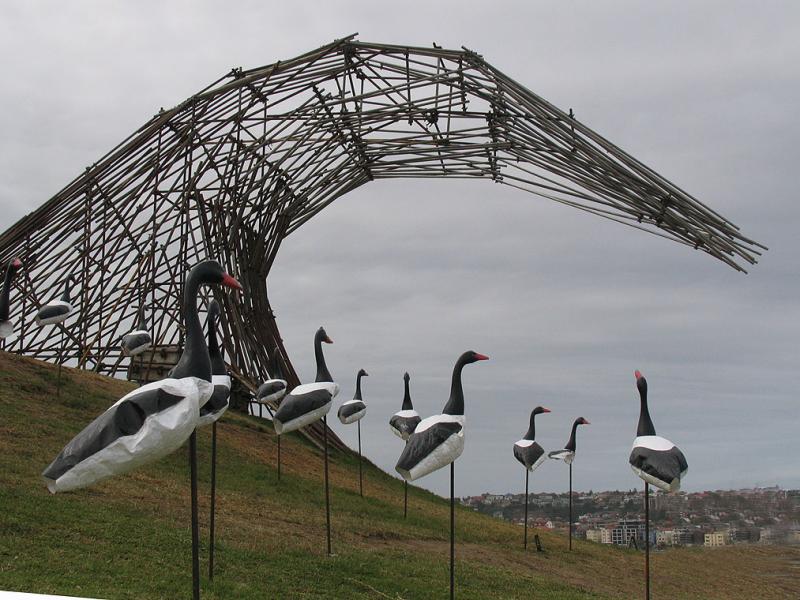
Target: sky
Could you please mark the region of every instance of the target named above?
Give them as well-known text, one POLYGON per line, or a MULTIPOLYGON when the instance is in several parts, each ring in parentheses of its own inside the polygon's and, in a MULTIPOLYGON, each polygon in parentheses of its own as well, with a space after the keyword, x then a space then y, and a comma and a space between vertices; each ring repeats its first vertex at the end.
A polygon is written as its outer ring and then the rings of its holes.
MULTIPOLYGON (((302 380, 314 378, 313 333, 322 324, 336 343, 325 348, 330 370, 343 389, 335 404, 351 398, 359 367, 370 372, 362 387, 369 411, 361 426, 366 457, 391 473, 403 443, 389 433, 388 419, 402 404, 404 371, 411 373, 412 399, 422 416, 440 412, 448 396, 452 365, 461 352, 471 348, 492 358, 465 368, 466 445, 456 464, 456 495, 517 492, 524 488, 524 470, 513 458, 511 445, 525 433, 530 412, 538 404, 553 410, 537 419, 537 440, 548 450, 562 447, 577 416, 592 422, 579 430, 574 476, 576 490, 627 489, 641 486, 626 462, 639 418, 634 369, 648 377, 651 412, 657 431, 683 449, 690 466, 683 489, 696 490, 772 485, 800 488, 800 438, 797 434, 800 351, 799 203, 795 184, 800 142, 799 5, 793 2, 402 2, 55 2, 13 0, 0 4, 0 107, 0 228, 5 229, 46 200, 160 109, 173 106, 236 66, 250 68, 289 58, 357 31, 362 41, 472 49, 511 77, 563 109, 573 108, 578 119, 739 225, 744 234, 771 248, 747 276, 700 252, 519 191, 483 181, 408 180, 376 181, 344 196, 284 241, 267 285, 286 347, 302 380)), ((548 461, 531 478, 531 491, 566 491, 567 466, 548 461)), ((439 494, 449 491, 446 468, 417 482, 439 494)), ((356 445, 356 426, 341 426, 332 414, 332 427, 351 447, 356 445)))

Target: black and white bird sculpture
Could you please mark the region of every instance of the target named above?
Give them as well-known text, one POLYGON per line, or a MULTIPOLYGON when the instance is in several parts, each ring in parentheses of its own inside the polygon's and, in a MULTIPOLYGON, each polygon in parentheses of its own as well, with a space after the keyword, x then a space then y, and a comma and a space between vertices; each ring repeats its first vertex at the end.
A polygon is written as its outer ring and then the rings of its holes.
POLYGON ((535 417, 540 414, 551 412, 550 409, 538 406, 530 413, 529 427, 523 438, 514 443, 513 450, 514 457, 530 472, 538 468, 547 457, 544 450, 539 443, 535 441, 535 417))
POLYGON ((179 361, 166 379, 147 384, 127 394, 98 417, 70 441, 43 473, 48 489, 53 493, 82 488, 112 476, 121 474, 165 456, 180 447, 194 430, 198 422, 200 409, 213 394, 211 363, 197 311, 197 294, 201 284, 220 284, 239 289, 239 284, 214 261, 205 261, 194 267, 186 279, 183 308, 183 315, 186 325, 186 343, 179 361))
POLYGON ((532 471, 539 467, 546 458, 545 452, 539 443, 535 441, 535 419, 538 414, 549 413, 550 410, 541 406, 537 406, 530 414, 529 428, 523 438, 516 442, 513 447, 513 453, 515 457, 525 468, 525 493, 524 516, 524 527, 523 548, 527 549, 528 510, 529 484, 529 476, 532 471))
POLYGON ((22 267, 22 261, 18 258, 13 258, 8 264, 6 270, 2 288, 0 292, 0 339, 5 339, 13 334, 14 325, 10 318, 10 293, 13 280, 16 275, 22 267))
POLYGON ((305 384, 296 387, 284 398, 274 416, 275 429, 278 434, 287 433, 308 425, 326 416, 332 405, 333 398, 338 394, 339 388, 338 384, 334 382, 328 370, 322 349, 322 343, 333 343, 321 326, 315 334, 314 346, 317 371, 315 383, 305 384))
POLYGON ((196 427, 200 416, 200 409, 213 395, 211 360, 198 313, 197 301, 200 286, 218 284, 241 290, 240 284, 215 261, 204 261, 192 268, 185 281, 182 314, 185 326, 185 346, 178 362, 165 379, 145 385, 123 397, 70 441, 43 473, 48 489, 53 493, 78 489, 154 461, 174 451, 189 438, 191 475, 193 599, 200 600, 199 553, 199 531, 197 493, 196 427))
POLYGON ((401 410, 393 415, 390 419, 389 424, 391 431, 396 435, 405 441, 407 441, 418 425, 421 421, 420 416, 414 408, 411 400, 409 386, 410 377, 407 371, 404 375, 404 381, 405 391, 401 410))
POLYGON ((670 441, 657 435, 649 413, 647 401, 647 383, 643 375, 637 370, 635 374, 637 387, 640 397, 640 415, 637 430, 637 436, 634 441, 629 461, 633 470, 645 483, 645 578, 646 600, 650 599, 650 584, 649 561, 650 545, 649 514, 649 488, 651 484, 665 491, 674 492, 680 489, 681 480, 688 470, 688 464, 682 452, 670 441))
POLYGON ((285 396, 287 389, 287 382, 284 376, 280 365, 279 352, 278 346, 273 351, 270 362, 271 373, 270 374, 271 378, 262 383, 259 387, 256 394, 256 401, 262 404, 277 403, 285 396))
POLYGON ((465 419, 464 412, 464 399, 462 383, 462 371, 464 366, 482 360, 488 360, 489 357, 472 351, 466 351, 458 358, 453 369, 450 396, 441 414, 429 417, 421 421, 411 435, 394 469, 407 481, 413 481, 449 464, 450 468, 450 597, 454 598, 454 529, 455 525, 454 462, 463 452, 465 419))
MULTIPOLYGON (((403 375, 404 383, 404 396, 401 410, 393 415, 390 419, 389 424, 391 431, 407 443, 409 438, 421 421, 419 414, 414 410, 410 395, 410 391, 409 387, 410 377, 407 372, 403 375)), ((408 480, 404 479, 404 518, 407 518, 408 506, 408 480)))
POLYGON ((324 479, 326 511, 327 554, 331 556, 330 500, 329 496, 327 415, 332 405, 333 398, 338 394, 339 386, 335 383, 327 367, 322 349, 322 343, 333 344, 322 326, 315 334, 314 346, 317 371, 315 383, 300 385, 294 388, 283 400, 274 415, 273 422, 276 433, 280 435, 301 428, 323 418, 324 448, 324 479))
POLYGON ((367 407, 362 398, 361 383, 361 378, 369 375, 364 369, 360 369, 357 374, 356 383, 356 387, 353 399, 345 402, 340 407, 338 411, 338 418, 342 424, 351 424, 360 420, 366 413, 367 407))
POLYGON ((645 377, 637 370, 635 376, 640 398, 640 415, 637 430, 637 436, 634 441, 629 461, 634 472, 647 483, 651 484, 667 492, 674 492, 680 489, 681 480, 688 470, 688 464, 682 452, 670 441, 657 435, 649 413, 647 398, 647 383, 645 377))
POLYGON ((70 290, 74 277, 71 275, 66 278, 64 285, 64 290, 60 299, 52 300, 48 303, 40 307, 35 318, 36 323, 41 326, 45 325, 61 323, 65 320, 72 314, 74 309, 70 297, 70 290))
POLYGON ((366 413, 367 407, 362 398, 361 385, 361 378, 369 375, 364 369, 360 369, 357 374, 356 383, 356 387, 353 399, 346 402, 338 409, 338 418, 342 424, 351 424, 356 421, 358 428, 358 443, 359 465, 359 486, 360 494, 363 498, 362 452, 361 439, 361 420, 366 413))
POLYGON ((130 356, 135 356, 147 350, 152 344, 152 337, 150 333, 146 328, 144 316, 144 306, 140 305, 137 317, 137 324, 136 328, 122 337, 121 344, 123 354, 130 356))
POLYGON ((551 459, 563 460, 566 464, 571 465, 574 459, 576 448, 576 433, 578 425, 587 425, 591 423, 584 418, 580 417, 574 421, 569 439, 564 448, 549 452, 548 455, 551 459))
POLYGON ((569 549, 572 550, 573 518, 573 503, 572 480, 572 463, 574 459, 576 448, 576 433, 578 425, 589 425, 589 421, 582 417, 578 417, 573 423, 569 440, 563 449, 549 452, 548 456, 553 459, 563 460, 569 467, 569 549))
POLYGON ((213 579, 214 567, 215 537, 216 481, 217 429, 217 422, 228 408, 231 388, 231 379, 224 361, 224 357, 216 336, 217 320, 220 314, 220 308, 218 302, 212 299, 208 307, 207 318, 208 340, 208 352, 211 363, 213 391, 209 400, 200 407, 200 415, 198 421, 198 427, 212 424, 211 477, 211 491, 209 531, 210 538, 209 553, 209 579, 213 579))
POLYGON ((462 454, 464 443, 464 398, 461 378, 463 366, 489 358, 473 351, 467 351, 460 356, 453 369, 450 396, 441 414, 432 416, 420 421, 398 460, 395 469, 405 479, 413 481, 449 464, 456 460, 462 454))

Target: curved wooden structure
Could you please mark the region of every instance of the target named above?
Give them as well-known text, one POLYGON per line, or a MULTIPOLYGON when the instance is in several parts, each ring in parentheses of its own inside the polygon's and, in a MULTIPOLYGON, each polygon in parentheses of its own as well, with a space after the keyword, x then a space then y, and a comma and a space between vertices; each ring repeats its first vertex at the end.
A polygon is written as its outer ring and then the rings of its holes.
MULTIPOLYGON (((49 361, 59 358, 59 337, 32 324, 34 311, 70 273, 78 277, 74 292, 81 320, 65 330, 77 366, 114 375, 129 364, 119 348, 119 338, 132 328, 141 302, 156 346, 180 345, 182 333, 177 311, 184 274, 192 264, 215 256, 246 288, 240 298, 222 294, 225 351, 234 376, 251 387, 267 376, 269 348, 283 347, 268 297, 267 278, 282 241, 341 195, 375 179, 423 177, 471 178, 508 185, 558 202, 661 235, 711 255, 736 269, 756 262, 761 246, 743 236, 735 225, 574 118, 521 85, 471 51, 397 46, 358 42, 351 36, 293 59, 250 70, 235 69, 170 110, 162 110, 45 203, 0 236, 0 258, 22 257, 25 267, 17 279, 13 315, 19 325, 5 348, 49 361)), ((285 352, 282 361, 290 386, 298 381, 285 352)))

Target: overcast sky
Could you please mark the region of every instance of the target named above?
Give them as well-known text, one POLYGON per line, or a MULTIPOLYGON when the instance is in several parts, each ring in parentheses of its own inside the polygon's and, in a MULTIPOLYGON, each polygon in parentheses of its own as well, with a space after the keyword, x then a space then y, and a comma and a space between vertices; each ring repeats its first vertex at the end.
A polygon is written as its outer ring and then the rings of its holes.
MULTIPOLYGON (((771 249, 746 276, 699 252, 490 182, 392 180, 373 183, 345 196, 284 242, 269 281, 270 296, 290 355, 304 381, 314 377, 312 335, 322 323, 336 343, 326 348, 331 373, 343 388, 337 403, 352 397, 355 374, 363 366, 371 375, 362 385, 369 410, 363 424, 365 454, 391 473, 403 443, 389 434, 388 419, 401 405, 403 371, 410 371, 414 404, 423 416, 440 411, 448 396, 452 362, 467 348, 490 355, 492 360, 465 368, 467 446, 457 465, 457 495, 521 490, 525 472, 512 456, 511 445, 525 433, 530 410, 540 403, 554 411, 539 418, 536 438, 548 450, 564 445, 573 419, 582 415, 593 423, 579 431, 575 476, 576 489, 622 489, 640 486, 627 461, 639 414, 634 369, 648 376, 655 429, 683 449, 691 466, 683 488, 693 490, 762 485, 800 486, 800 437, 797 432, 800 347, 798 196, 800 5, 794 2, 392 2, 42 2, 14 0, 0 4, 0 53, 4 80, 0 90, 0 227, 5 228, 43 202, 160 109, 177 104, 235 66, 253 67, 292 57, 355 31, 363 41, 473 49, 501 70, 587 124, 742 227, 743 232, 771 249)), ((533 491, 566 490, 567 468, 550 460, 531 478, 533 491)), ((444 494, 448 475, 445 469, 418 482, 444 494)), ((356 426, 342 426, 334 419, 333 429, 354 445, 356 426)))

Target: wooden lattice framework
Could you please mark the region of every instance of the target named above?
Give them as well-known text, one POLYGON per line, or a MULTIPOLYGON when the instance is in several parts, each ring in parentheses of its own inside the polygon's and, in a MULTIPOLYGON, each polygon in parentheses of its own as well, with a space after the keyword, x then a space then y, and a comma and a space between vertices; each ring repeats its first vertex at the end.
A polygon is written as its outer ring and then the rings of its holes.
POLYGON ((6 341, 6 349, 51 361, 58 359, 61 339, 48 328, 38 329, 31 319, 38 305, 56 295, 68 274, 76 274, 75 299, 81 317, 67 322, 65 330, 77 366, 113 375, 128 366, 117 341, 133 326, 138 306, 143 302, 156 345, 180 344, 182 332, 178 311, 184 272, 196 261, 215 256, 245 285, 243 295, 221 294, 226 353, 234 375, 250 387, 266 376, 269 350, 279 347, 290 383, 298 380, 284 351, 268 297, 266 280, 282 241, 340 196, 372 180, 395 178, 471 178, 504 184, 666 237, 707 253, 738 270, 757 261, 760 245, 741 235, 735 225, 578 121, 499 71, 473 51, 397 46, 358 42, 351 36, 290 60, 250 70, 235 69, 169 111, 162 110, 48 201, 0 236, 0 258, 22 257, 26 268, 16 282, 12 317, 17 321, 16 335, 6 341))

